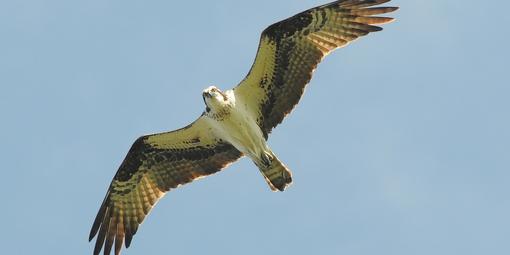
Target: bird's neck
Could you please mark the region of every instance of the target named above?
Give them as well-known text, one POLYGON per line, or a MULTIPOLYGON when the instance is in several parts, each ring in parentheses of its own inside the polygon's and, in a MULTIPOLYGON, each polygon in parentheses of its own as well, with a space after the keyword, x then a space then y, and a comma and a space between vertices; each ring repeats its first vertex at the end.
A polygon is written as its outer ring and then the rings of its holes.
POLYGON ((205 114, 209 117, 218 121, 220 121, 228 117, 231 113, 232 109, 232 105, 226 104, 221 104, 217 105, 212 105, 212 107, 209 107, 209 111, 205 111, 207 112, 205 114))

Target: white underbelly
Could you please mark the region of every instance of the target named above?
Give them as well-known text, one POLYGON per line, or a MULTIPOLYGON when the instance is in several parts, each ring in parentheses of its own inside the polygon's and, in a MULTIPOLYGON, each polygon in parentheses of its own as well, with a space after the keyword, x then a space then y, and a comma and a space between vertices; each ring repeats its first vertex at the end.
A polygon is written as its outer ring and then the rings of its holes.
POLYGON ((253 158, 258 158, 263 152, 267 150, 267 146, 261 130, 254 120, 250 119, 250 116, 241 112, 232 111, 230 116, 222 121, 218 121, 218 135, 231 144, 246 155, 253 158))

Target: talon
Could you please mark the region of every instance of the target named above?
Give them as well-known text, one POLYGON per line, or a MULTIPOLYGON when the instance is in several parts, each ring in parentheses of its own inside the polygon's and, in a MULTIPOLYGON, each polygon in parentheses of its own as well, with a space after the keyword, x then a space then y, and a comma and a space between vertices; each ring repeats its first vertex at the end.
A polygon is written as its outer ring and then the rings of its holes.
POLYGON ((262 163, 263 163, 266 168, 270 166, 271 165, 271 161, 272 157, 268 154, 267 153, 263 153, 261 156, 262 163))

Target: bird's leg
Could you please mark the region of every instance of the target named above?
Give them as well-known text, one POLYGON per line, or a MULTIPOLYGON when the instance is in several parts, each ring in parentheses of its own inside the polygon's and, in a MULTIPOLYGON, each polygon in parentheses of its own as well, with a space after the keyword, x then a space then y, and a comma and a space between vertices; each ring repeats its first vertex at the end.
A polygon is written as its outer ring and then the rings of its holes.
POLYGON ((291 184, 292 180, 292 175, 289 169, 270 151, 268 152, 262 152, 259 159, 255 160, 254 161, 263 175, 266 181, 270 187, 273 191, 283 191, 287 186, 291 184))
POLYGON ((266 168, 270 166, 271 166, 272 161, 273 157, 270 153, 264 152, 261 155, 261 159, 262 163, 266 168))

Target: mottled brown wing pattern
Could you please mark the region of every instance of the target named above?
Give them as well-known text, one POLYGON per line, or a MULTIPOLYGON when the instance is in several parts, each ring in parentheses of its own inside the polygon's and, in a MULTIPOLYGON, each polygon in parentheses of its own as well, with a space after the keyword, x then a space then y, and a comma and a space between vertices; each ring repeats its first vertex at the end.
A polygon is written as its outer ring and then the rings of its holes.
POLYGON ((270 26, 263 31, 255 61, 247 77, 234 89, 236 97, 240 97, 246 104, 247 111, 255 117, 266 136, 274 127, 278 125, 300 100, 306 86, 309 82, 315 69, 324 56, 356 39, 369 33, 382 30, 382 28, 373 25, 386 23, 393 20, 392 18, 371 16, 396 11, 397 7, 371 7, 391 1, 389 0, 341 0, 305 11, 287 19, 270 26))
POLYGON ((139 226, 157 201, 169 190, 190 182, 198 178, 215 173, 242 156, 240 152, 231 145, 218 140, 210 132, 201 117, 196 122, 185 128, 171 132, 140 137, 132 146, 113 179, 109 189, 94 222, 90 233, 89 240, 97 236, 94 254, 99 254, 104 245, 104 254, 109 254, 115 244, 115 254, 119 254, 124 240, 126 248, 130 246, 131 241, 139 226))

